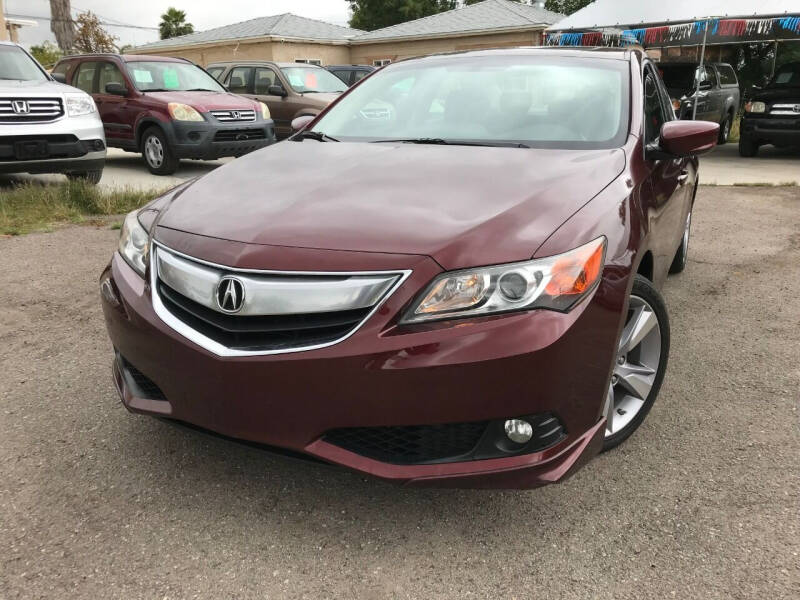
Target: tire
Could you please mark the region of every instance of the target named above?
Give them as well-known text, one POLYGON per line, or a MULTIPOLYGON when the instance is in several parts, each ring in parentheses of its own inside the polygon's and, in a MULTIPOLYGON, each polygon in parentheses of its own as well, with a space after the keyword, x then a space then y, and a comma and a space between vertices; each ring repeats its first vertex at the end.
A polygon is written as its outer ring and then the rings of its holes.
POLYGON ((141 140, 141 153, 149 171, 156 175, 170 175, 176 172, 179 164, 179 160, 175 155, 164 132, 159 127, 151 127, 143 133, 141 140))
POLYGON ((98 170, 94 170, 83 172, 74 172, 65 174, 70 181, 84 181, 92 185, 97 185, 101 181, 103 173, 103 168, 98 170))
POLYGON ((677 251, 669 270, 669 274, 678 274, 684 271, 687 263, 689 243, 691 228, 691 223, 692 213, 690 208, 686 222, 685 227, 680 246, 677 251))
POLYGON ((718 140, 718 144, 721 145, 727 144, 730 136, 731 129, 733 122, 734 118, 733 114, 729 112, 721 123, 720 126, 720 131, 718 140))
POLYGON ((603 451, 607 451, 619 445, 634 433, 645 419, 657 397, 667 368, 670 344, 670 330, 668 314, 662 297, 649 280, 637 274, 632 288, 626 324, 620 337, 618 353, 606 401, 605 413, 607 421, 603 451))
POLYGON ((758 153, 759 145, 751 139, 742 135, 739 141, 739 152, 740 156, 745 157, 755 157, 758 153))

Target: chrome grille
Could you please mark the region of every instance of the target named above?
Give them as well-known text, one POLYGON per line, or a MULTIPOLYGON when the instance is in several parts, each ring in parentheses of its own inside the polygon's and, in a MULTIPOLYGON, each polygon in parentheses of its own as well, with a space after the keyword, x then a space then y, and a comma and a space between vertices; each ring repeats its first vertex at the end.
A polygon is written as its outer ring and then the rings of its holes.
POLYGON ((213 110, 209 112, 220 122, 240 122, 255 121, 256 115, 254 110, 213 110))
POLYGON ((775 115, 791 116, 795 116, 800 117, 800 104, 773 104, 771 108, 770 114, 775 115))
POLYGON ((322 273, 239 270, 204 262, 155 245, 150 269, 154 309, 161 319, 180 334, 217 355, 226 356, 264 355, 322 348, 341 342, 359 329, 409 275, 411 271, 322 273), (229 283, 232 278, 240 285, 237 295, 241 300, 235 312, 225 305, 223 285, 229 283))
POLYGON ((0 98, 0 123, 17 123, 46 122, 55 120, 63 116, 64 112, 62 101, 58 98, 0 98))

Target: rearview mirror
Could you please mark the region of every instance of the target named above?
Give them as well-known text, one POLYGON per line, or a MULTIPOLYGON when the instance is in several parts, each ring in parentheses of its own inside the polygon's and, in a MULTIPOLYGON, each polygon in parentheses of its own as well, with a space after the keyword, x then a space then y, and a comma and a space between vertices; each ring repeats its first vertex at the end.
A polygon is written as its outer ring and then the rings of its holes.
POLYGON ((651 160, 657 160, 667 158, 678 158, 699 155, 710 152, 718 143, 720 124, 704 121, 685 121, 681 120, 668 122, 663 125, 660 135, 660 144, 656 147, 648 148, 647 157, 651 160))
POLYGON ((291 121, 291 127, 293 132, 299 131, 306 127, 309 123, 315 119, 315 115, 304 115, 296 118, 291 121))
POLYGON ((66 84, 66 77, 64 73, 51 73, 51 76, 53 80, 59 83, 66 84))
POLYGON ((105 84, 105 93, 113 95, 122 96, 122 97, 127 96, 128 92, 127 88, 122 84, 118 82, 110 82, 105 84))
POLYGON ((280 85, 270 85, 267 90, 269 95, 284 97, 288 95, 287 91, 280 85))

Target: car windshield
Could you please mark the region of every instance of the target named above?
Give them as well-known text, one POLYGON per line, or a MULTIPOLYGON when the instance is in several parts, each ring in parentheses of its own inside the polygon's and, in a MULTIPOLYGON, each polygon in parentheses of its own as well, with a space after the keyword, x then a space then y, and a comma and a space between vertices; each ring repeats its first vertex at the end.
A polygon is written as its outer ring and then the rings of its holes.
POLYGON ((545 148, 607 148, 620 146, 627 135, 629 94, 629 64, 624 61, 596 58, 571 58, 524 54, 508 55, 437 57, 393 64, 367 79, 327 112, 313 129, 343 141, 388 141, 393 140, 445 143, 468 142, 489 145, 520 145, 545 148))
POLYGON ((0 80, 44 81, 49 80, 32 58, 27 55, 23 50, 16 46, 10 45, 0 45, 0 80))
POLYGON ((660 65, 659 70, 665 85, 669 89, 679 90, 683 92, 689 91, 693 89, 695 85, 695 75, 697 67, 694 65, 660 65))
POLYGON ((191 63, 160 61, 136 61, 127 63, 128 70, 138 90, 145 92, 152 91, 205 91, 224 92, 225 90, 216 80, 203 70, 191 63))
POLYGON ((337 93, 345 91, 347 87, 341 80, 326 70, 321 68, 299 66, 297 67, 285 67, 281 69, 293 90, 299 93, 337 93))
POLYGON ((800 87, 800 63, 793 63, 782 66, 778 69, 770 85, 773 86, 800 87))

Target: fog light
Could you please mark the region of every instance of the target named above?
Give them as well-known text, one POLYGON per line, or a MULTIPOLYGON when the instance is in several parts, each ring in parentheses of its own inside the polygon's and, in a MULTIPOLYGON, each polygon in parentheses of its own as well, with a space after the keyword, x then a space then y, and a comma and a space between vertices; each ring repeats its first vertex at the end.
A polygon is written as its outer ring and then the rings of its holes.
POLYGON ((504 427, 507 436, 513 443, 522 444, 529 442, 533 435, 533 427, 529 422, 519 419, 510 419, 505 421, 504 427))

